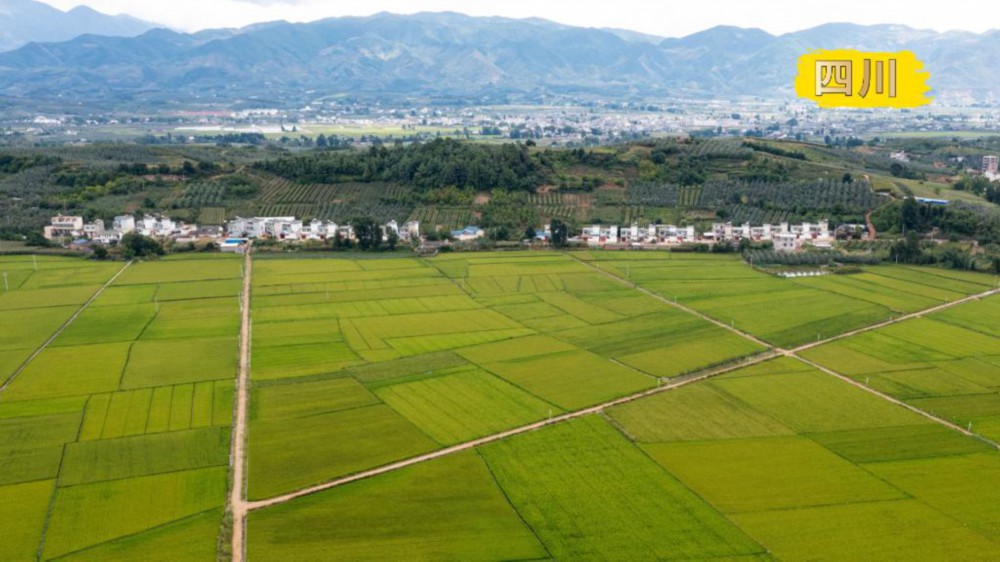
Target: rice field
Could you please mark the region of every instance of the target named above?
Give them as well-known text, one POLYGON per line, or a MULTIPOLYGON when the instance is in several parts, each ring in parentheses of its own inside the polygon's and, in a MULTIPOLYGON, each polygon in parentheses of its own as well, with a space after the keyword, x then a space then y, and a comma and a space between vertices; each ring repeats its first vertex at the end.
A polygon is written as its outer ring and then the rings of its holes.
MULTIPOLYGON (((785 350, 989 290, 995 278, 970 273, 897 266, 871 267, 856 275, 781 280, 725 255, 601 252, 569 254, 522 251, 440 255, 430 259, 255 256, 251 306, 251 358, 246 490, 249 501, 267 499, 675 383, 687 383, 714 368, 754 365, 249 513, 246 539, 249 559, 581 560, 614 559, 991 559, 1000 557, 999 459, 986 441, 971 438, 788 356, 764 361, 765 346, 682 309, 677 303, 785 350)), ((240 324, 241 259, 217 256, 174 257, 130 266, 86 306, 122 265, 28 256, 0 258, 11 288, 0 295, 0 326, 19 326, 0 331, 0 383, 16 375, 0 393, 0 560, 226 560, 225 508, 240 324), (46 349, 26 360, 62 327, 46 349)), ((993 441, 1000 438, 1000 332, 996 326, 1000 297, 989 297, 801 351, 801 356, 993 441)))
POLYGON ((993 296, 984 300, 969 302, 929 316, 905 321, 871 332, 825 345, 806 352, 807 357, 880 391, 974 431, 989 439, 1000 440, 1000 360, 1000 340, 997 333, 997 313, 1000 297, 993 296))
POLYGON ((651 291, 668 300, 675 301, 780 347, 792 348, 896 317, 986 291, 996 287, 997 277, 983 274, 903 266, 872 266, 860 275, 836 275, 808 278, 783 279, 746 267, 737 256, 698 254, 592 252, 581 254, 581 258, 594 266, 651 291))
POLYGON ((251 407, 257 414, 250 426, 249 489, 252 498, 261 499, 537 421, 569 411, 655 387, 658 381, 762 351, 761 347, 625 287, 569 257, 560 254, 508 253, 416 259, 256 259, 254 272, 252 379, 257 387, 251 407), (271 400, 278 390, 301 401, 293 410, 311 413, 269 420, 256 400, 271 400), (357 405, 343 410, 326 405, 331 398, 307 389, 331 384, 363 397, 357 405), (630 346, 614 345, 619 333, 635 339, 630 346), (603 342, 600 333, 617 335, 603 342))
MULTIPOLYGON (((240 260, 220 258, 193 263, 174 259, 131 265, 13 379, 0 395, 0 511, 16 506, 16 515, 3 512, 3 520, 19 522, 0 542, 0 559, 15 560, 67 558, 80 560, 154 559, 166 545, 172 560, 203 560, 215 557, 225 498, 238 330, 240 260)), ((17 289, 0 295, 0 314, 16 315, 24 330, 1 330, 0 341, 6 378, 21 360, 40 346, 113 276, 123 265, 67 259, 38 258, 38 272, 30 258, 4 258, 0 267, 18 266, 24 275, 17 289)))
POLYGON ((781 358, 676 391, 644 399, 607 411, 616 426, 657 462, 775 556, 784 559, 979 559, 997 556, 995 517, 995 491, 985 489, 993 471, 1000 470, 1000 460, 988 445, 944 427, 791 359, 781 358), (695 410, 706 413, 706 420, 689 420, 695 410), (712 422, 726 420, 724 428, 712 422))

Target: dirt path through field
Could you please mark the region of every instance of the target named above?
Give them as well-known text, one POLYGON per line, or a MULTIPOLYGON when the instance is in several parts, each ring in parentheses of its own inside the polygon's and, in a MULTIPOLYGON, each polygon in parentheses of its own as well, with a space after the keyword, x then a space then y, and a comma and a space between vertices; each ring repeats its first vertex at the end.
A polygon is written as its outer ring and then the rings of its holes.
POLYGON ((797 353, 835 341, 847 338, 870 331, 879 329, 903 321, 918 318, 959 305, 989 297, 995 295, 1000 294, 1000 289, 993 289, 991 290, 966 297, 929 308, 900 316, 881 323, 875 324, 840 334, 817 342, 809 343, 793 349, 791 352, 797 353))
POLYGON ((961 426, 897 399, 872 388, 847 376, 804 358, 798 356, 793 352, 787 352, 786 355, 794 358, 820 371, 844 381, 854 386, 879 397, 896 405, 904 408, 967 436, 975 438, 991 446, 996 449, 1000 450, 1000 444, 984 437, 976 434, 961 426))
POLYGON ((624 279, 589 262, 580 259, 570 253, 566 254, 578 262, 594 270, 635 290, 694 316, 737 334, 766 348, 775 348, 770 344, 763 341, 751 334, 736 328, 734 325, 727 324, 681 304, 637 285, 626 279, 624 279))
MULTIPOLYGON (((663 392, 669 391, 782 356, 794 358, 817 369, 826 374, 833 376, 954 430, 981 440, 1000 449, 997 443, 983 438, 953 423, 879 392, 836 372, 798 356, 798 352, 857 334, 894 324, 1000 293, 1000 289, 995 289, 913 313, 899 316, 888 321, 822 340, 791 350, 778 349, 752 335, 667 299, 588 263, 578 260, 592 268, 647 295, 737 334, 745 338, 768 348, 765 352, 731 365, 707 369, 698 373, 678 377, 658 387, 593 406, 439 450, 347 476, 286 494, 258 501, 246 501, 234 495, 234 521, 236 513, 235 506, 240 505, 240 520, 251 511, 285 503, 292 500, 436 459, 553 425, 600 412, 612 407, 635 401, 663 392)), ((242 561, 242 557, 237 558, 236 553, 242 553, 242 542, 237 550, 237 535, 234 527, 234 560, 242 561)))
POLYGON ((40 346, 36 349, 0 387, 0 392, 2 392, 26 369, 28 365, 52 343, 82 312, 88 308, 90 304, 100 296, 104 291, 108 287, 131 265, 133 261, 129 261, 124 264, 122 268, 103 285, 62 325, 40 346))
POLYGON ((250 371, 250 304, 252 277, 252 266, 251 251, 248 247, 244 260, 243 286, 241 300, 240 352, 234 420, 230 455, 231 475, 229 505, 232 518, 232 561, 241 562, 245 559, 245 528, 247 508, 245 497, 246 483, 244 473, 246 462, 246 441, 248 390, 248 382, 250 371))
POLYGON ((668 383, 645 391, 565 414, 456 445, 429 453, 337 479, 332 481, 268 499, 246 503, 246 510, 251 511, 283 503, 298 498, 333 488, 453 454, 504 439, 588 415, 598 413, 606 409, 648 397, 769 360, 781 355, 777 352, 767 352, 751 358, 728 366, 715 368, 691 375, 678 377, 668 383))

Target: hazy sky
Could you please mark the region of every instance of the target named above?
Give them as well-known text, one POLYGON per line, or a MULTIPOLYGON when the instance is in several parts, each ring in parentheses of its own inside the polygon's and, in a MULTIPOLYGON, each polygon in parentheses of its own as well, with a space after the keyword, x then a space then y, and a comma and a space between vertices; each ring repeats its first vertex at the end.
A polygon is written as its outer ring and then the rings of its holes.
POLYGON ((1000 4, 994 0, 968 0, 919 9, 913 0, 839 0, 835 3, 804 2, 800 0, 707 0, 672 2, 663 0, 278 0, 42 0, 64 10, 83 3, 105 13, 126 13, 185 31, 222 27, 238 27, 257 22, 278 20, 309 21, 333 16, 368 15, 382 11, 409 13, 421 11, 454 11, 474 15, 496 15, 519 18, 540 17, 572 25, 591 27, 618 27, 664 36, 681 36, 722 24, 761 28, 776 34, 803 29, 824 23, 844 21, 863 24, 896 23, 942 31, 957 29, 981 32, 1000 25, 1000 4))

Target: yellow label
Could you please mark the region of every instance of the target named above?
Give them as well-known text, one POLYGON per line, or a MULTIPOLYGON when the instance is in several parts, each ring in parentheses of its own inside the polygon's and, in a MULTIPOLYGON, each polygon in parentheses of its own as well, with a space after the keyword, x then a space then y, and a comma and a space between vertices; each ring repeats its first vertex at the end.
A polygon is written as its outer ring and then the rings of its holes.
POLYGON ((910 108, 928 104, 934 99, 924 95, 931 89, 926 84, 930 72, 923 70, 923 64, 911 51, 889 52, 863 52, 852 50, 817 50, 802 56, 798 63, 798 74, 795 81, 795 91, 799 97, 816 101, 820 107, 846 107, 869 108, 881 107, 910 108))

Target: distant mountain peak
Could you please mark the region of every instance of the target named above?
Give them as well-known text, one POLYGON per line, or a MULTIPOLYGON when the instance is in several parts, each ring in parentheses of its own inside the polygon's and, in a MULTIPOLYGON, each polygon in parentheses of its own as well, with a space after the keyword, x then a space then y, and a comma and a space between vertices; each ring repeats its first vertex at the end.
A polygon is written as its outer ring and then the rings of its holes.
POLYGON ((12 50, 32 42, 54 42, 65 41, 84 34, 131 37, 139 35, 157 26, 127 15, 109 15, 101 13, 85 5, 80 5, 64 12, 44 3, 31 0, 0 0, 0 51, 12 50))
POLYGON ((28 98, 130 99, 139 93, 176 103, 186 99, 212 99, 220 102, 263 97, 292 104, 332 95, 443 98, 461 100, 561 94, 633 99, 637 97, 691 95, 722 98, 746 95, 789 98, 799 55, 817 48, 857 48, 865 50, 913 50, 931 72, 931 84, 941 101, 952 91, 960 99, 996 100, 1000 91, 1000 74, 991 71, 1000 33, 939 33, 892 24, 869 26, 838 22, 776 36, 760 29, 718 26, 680 38, 664 39, 622 30, 573 27, 539 19, 479 18, 457 13, 424 13, 409 15, 385 13, 362 17, 330 18, 310 23, 267 22, 239 29, 209 30, 189 35, 160 29, 129 39, 90 36, 61 43, 49 43, 0 54, 0 95, 28 98))

